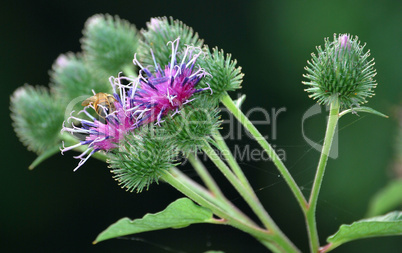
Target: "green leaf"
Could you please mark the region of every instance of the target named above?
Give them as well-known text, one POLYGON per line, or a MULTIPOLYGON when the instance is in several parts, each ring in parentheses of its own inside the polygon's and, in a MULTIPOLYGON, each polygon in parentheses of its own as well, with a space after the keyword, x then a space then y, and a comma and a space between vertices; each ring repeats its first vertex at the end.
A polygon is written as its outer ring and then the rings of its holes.
POLYGON ((388 116, 373 109, 369 107, 367 107, 361 106, 363 107, 358 107, 350 109, 345 110, 340 113, 339 114, 339 118, 347 114, 347 113, 351 113, 364 112, 373 114, 379 116, 383 117, 388 118, 388 116))
POLYGON ((224 253, 224 251, 220 251, 211 250, 204 252, 205 253, 224 253))
POLYGON ((402 178, 391 182, 379 192, 375 195, 373 199, 371 200, 367 216, 370 217, 377 215, 380 215, 396 208, 399 206, 402 206, 402 178))
POLYGON ((38 155, 38 157, 33 161, 29 167, 29 170, 32 170, 41 163, 49 158, 55 154, 60 152, 60 147, 58 146, 54 146, 56 147, 50 148, 42 153, 38 155))
POLYGON ((327 238, 327 242, 331 243, 325 247, 326 250, 322 252, 326 252, 333 249, 340 245, 350 241, 372 237, 389 236, 402 235, 402 212, 398 211, 394 211, 385 215, 362 220, 354 222, 350 225, 341 225, 340 229, 333 235, 327 238))
POLYGON ((209 209, 196 205, 194 202, 187 198, 181 198, 170 204, 165 210, 155 214, 146 214, 143 218, 132 220, 125 218, 121 219, 107 228, 106 230, 99 234, 94 243, 121 236, 169 228, 182 228, 197 223, 204 223, 213 222, 212 213, 209 209))

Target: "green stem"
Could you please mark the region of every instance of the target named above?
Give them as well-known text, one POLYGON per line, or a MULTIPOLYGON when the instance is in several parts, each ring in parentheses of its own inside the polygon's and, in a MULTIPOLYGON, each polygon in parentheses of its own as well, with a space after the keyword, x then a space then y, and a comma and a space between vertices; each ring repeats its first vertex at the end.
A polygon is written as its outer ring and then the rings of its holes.
POLYGON ((305 212, 306 217, 309 235, 310 241, 310 248, 312 253, 318 252, 319 248, 319 240, 316 223, 316 209, 318 197, 320 190, 328 158, 336 128, 339 117, 339 101, 337 97, 333 99, 333 100, 330 106, 329 120, 328 120, 326 132, 321 154, 318 165, 314 181, 312 190, 310 194, 308 209, 306 213, 305 212))
POLYGON ((213 136, 215 142, 222 153, 224 157, 228 163, 230 167, 246 189, 251 193, 254 194, 254 191, 239 165, 231 152, 219 131, 216 131, 213 136))
POLYGON ((222 200, 225 199, 225 198, 219 187, 201 162, 194 154, 189 154, 188 159, 194 168, 205 184, 210 191, 217 197, 222 200))
POLYGON ((277 226, 273 220, 266 211, 258 199, 255 194, 250 194, 247 190, 224 162, 220 158, 213 148, 206 142, 203 148, 203 150, 208 156, 234 187, 246 202, 261 221, 264 225, 276 239, 280 245, 282 247, 287 249, 287 252, 299 252, 298 250, 286 236, 282 232, 277 226))
POLYGON ((169 172, 162 176, 162 179, 184 194, 198 203, 202 206, 207 207, 212 210, 216 214, 221 216, 224 212, 220 204, 212 194, 200 185, 188 177, 179 170, 174 167, 169 170, 169 172))
POLYGON ((191 154, 187 157, 192 165, 207 187, 218 200, 224 205, 226 210, 231 214, 234 212, 242 215, 244 220, 251 224, 257 226, 254 222, 245 215, 235 206, 225 197, 219 187, 214 180, 200 160, 193 154, 191 154))
POLYGON ((263 238, 269 235, 266 231, 253 224, 248 223, 244 218, 243 214, 235 214, 229 215, 227 211, 225 210, 226 204, 222 204, 222 202, 216 199, 211 193, 191 179, 189 178, 179 170, 173 166, 169 172, 163 175, 162 179, 171 185, 179 191, 199 204, 205 207, 210 209, 213 213, 222 218, 232 225, 246 232, 254 235, 259 238, 261 237, 263 238))
POLYGON ((245 115, 241 111, 239 108, 237 108, 233 101, 227 93, 221 99, 221 101, 225 106, 240 122, 252 135, 266 152, 270 157, 273 162, 278 169, 285 181, 288 185, 296 198, 301 208, 305 212, 307 209, 307 202, 303 194, 295 181, 275 151, 271 146, 245 115))
POLYGON ((222 203, 216 199, 207 191, 176 168, 172 167, 170 171, 163 176, 163 180, 164 180, 182 193, 202 206, 208 208, 216 215, 226 220, 227 223, 243 231, 252 235, 262 243, 266 247, 276 253, 300 252, 299 251, 284 241, 283 238, 273 235, 267 231, 251 224, 244 220, 242 214, 229 214, 228 210, 225 210, 225 205, 219 205, 222 203))

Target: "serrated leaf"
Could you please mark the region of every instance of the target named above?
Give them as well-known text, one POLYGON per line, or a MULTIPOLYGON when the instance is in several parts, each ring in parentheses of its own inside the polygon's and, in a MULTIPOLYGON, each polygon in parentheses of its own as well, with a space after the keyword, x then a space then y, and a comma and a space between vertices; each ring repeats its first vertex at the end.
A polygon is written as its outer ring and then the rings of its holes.
POLYGON ((391 182, 373 197, 373 199, 371 200, 368 212, 368 217, 382 214, 398 207, 398 206, 402 206, 402 178, 391 182))
POLYGON ((398 211, 394 211, 385 215, 357 221, 349 225, 342 225, 336 233, 328 238, 326 242, 330 243, 325 251, 326 252, 335 248, 342 244, 350 241, 372 237, 391 236, 402 235, 402 212, 398 211))
POLYGON ((187 198, 180 198, 172 203, 164 210, 158 213, 152 214, 146 214, 143 218, 132 220, 128 218, 123 218, 118 221, 107 228, 106 230, 99 234, 94 243, 122 236, 144 232, 170 228, 182 228, 191 225, 191 224, 212 222, 212 212, 208 209, 198 206, 194 202, 187 198))
POLYGON ((361 106, 363 107, 358 107, 350 109, 345 110, 340 113, 339 112, 339 117, 341 117, 347 114, 347 113, 351 113, 364 112, 373 114, 379 116, 383 117, 388 118, 388 116, 369 107, 367 107, 361 106))

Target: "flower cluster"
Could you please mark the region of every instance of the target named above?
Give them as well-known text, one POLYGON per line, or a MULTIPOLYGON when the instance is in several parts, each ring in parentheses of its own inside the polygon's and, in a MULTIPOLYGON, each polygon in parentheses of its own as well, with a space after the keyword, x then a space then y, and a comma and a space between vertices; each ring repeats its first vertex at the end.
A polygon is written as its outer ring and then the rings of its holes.
POLYGON ((184 56, 179 64, 177 61, 179 38, 174 41, 167 43, 171 45, 172 51, 170 63, 163 68, 154 60, 155 65, 153 71, 148 67, 142 66, 138 60, 134 57, 134 63, 141 68, 139 77, 134 79, 126 77, 109 78, 113 89, 114 105, 112 111, 104 105, 98 104, 104 112, 104 121, 95 118, 88 112, 88 108, 96 109, 92 103, 87 106, 80 112, 86 115, 90 119, 84 119, 72 116, 68 119, 80 122, 80 126, 63 126, 62 131, 66 131, 74 134, 84 134, 86 138, 74 146, 63 148, 62 152, 70 150, 82 145, 88 145, 86 150, 80 155, 75 158, 81 159, 75 171, 92 155, 99 150, 109 151, 117 147, 117 145, 124 137, 128 133, 145 124, 154 122, 159 125, 163 122, 162 118, 172 111, 172 116, 180 111, 181 107, 195 99, 194 94, 211 88, 197 88, 197 84, 208 74, 205 70, 196 66, 196 61, 202 54, 201 49, 189 46, 184 50, 184 56))

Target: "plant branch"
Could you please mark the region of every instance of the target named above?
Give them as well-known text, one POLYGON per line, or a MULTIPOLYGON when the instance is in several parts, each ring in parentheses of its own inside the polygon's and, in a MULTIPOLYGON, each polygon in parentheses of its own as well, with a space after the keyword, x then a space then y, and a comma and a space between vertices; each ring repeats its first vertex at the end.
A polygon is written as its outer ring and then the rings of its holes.
POLYGON ((283 247, 287 248, 288 252, 298 252, 298 250, 289 239, 285 236, 272 219, 261 204, 255 194, 250 194, 248 190, 243 186, 239 180, 233 173, 226 164, 222 161, 218 155, 208 142, 204 145, 203 150, 222 173, 229 181, 242 197, 265 226, 269 231, 276 239, 275 240, 283 247))
POLYGON ((215 181, 209 173, 203 164, 194 154, 190 154, 188 157, 189 160, 192 165, 205 184, 212 193, 218 200, 223 205, 224 205, 226 210, 231 214, 240 214, 242 215, 244 220, 251 224, 255 226, 258 226, 254 222, 245 215, 235 206, 226 198, 215 181))
POLYGON ((213 136, 214 140, 217 145, 217 148, 219 148, 230 167, 245 188, 252 194, 254 194, 254 190, 252 188, 248 180, 231 152, 219 131, 216 131, 213 136))
POLYGON ((319 240, 316 223, 316 209, 318 197, 322 182, 329 154, 331 147, 337 124, 339 117, 339 101, 336 96, 331 103, 329 116, 324 142, 315 177, 312 190, 310 194, 308 209, 306 213, 305 212, 310 241, 310 248, 312 253, 318 252, 319 248, 319 240))
POLYGON ((252 135, 266 152, 270 157, 273 162, 278 169, 285 181, 288 185, 296 198, 304 213, 307 209, 308 204, 303 194, 295 181, 275 151, 271 146, 245 115, 241 111, 234 103, 228 94, 227 94, 221 98, 221 101, 225 106, 240 122, 252 135))
POLYGON ((216 215, 226 220, 228 224, 252 235, 266 247, 276 253, 283 253, 300 252, 295 248, 290 246, 284 242, 282 238, 272 234, 267 231, 248 223, 239 216, 229 215, 227 211, 217 203, 212 194, 204 189, 204 188, 189 178, 179 170, 173 166, 170 171, 163 176, 163 180, 164 180, 182 193, 202 206, 208 208, 216 215))

